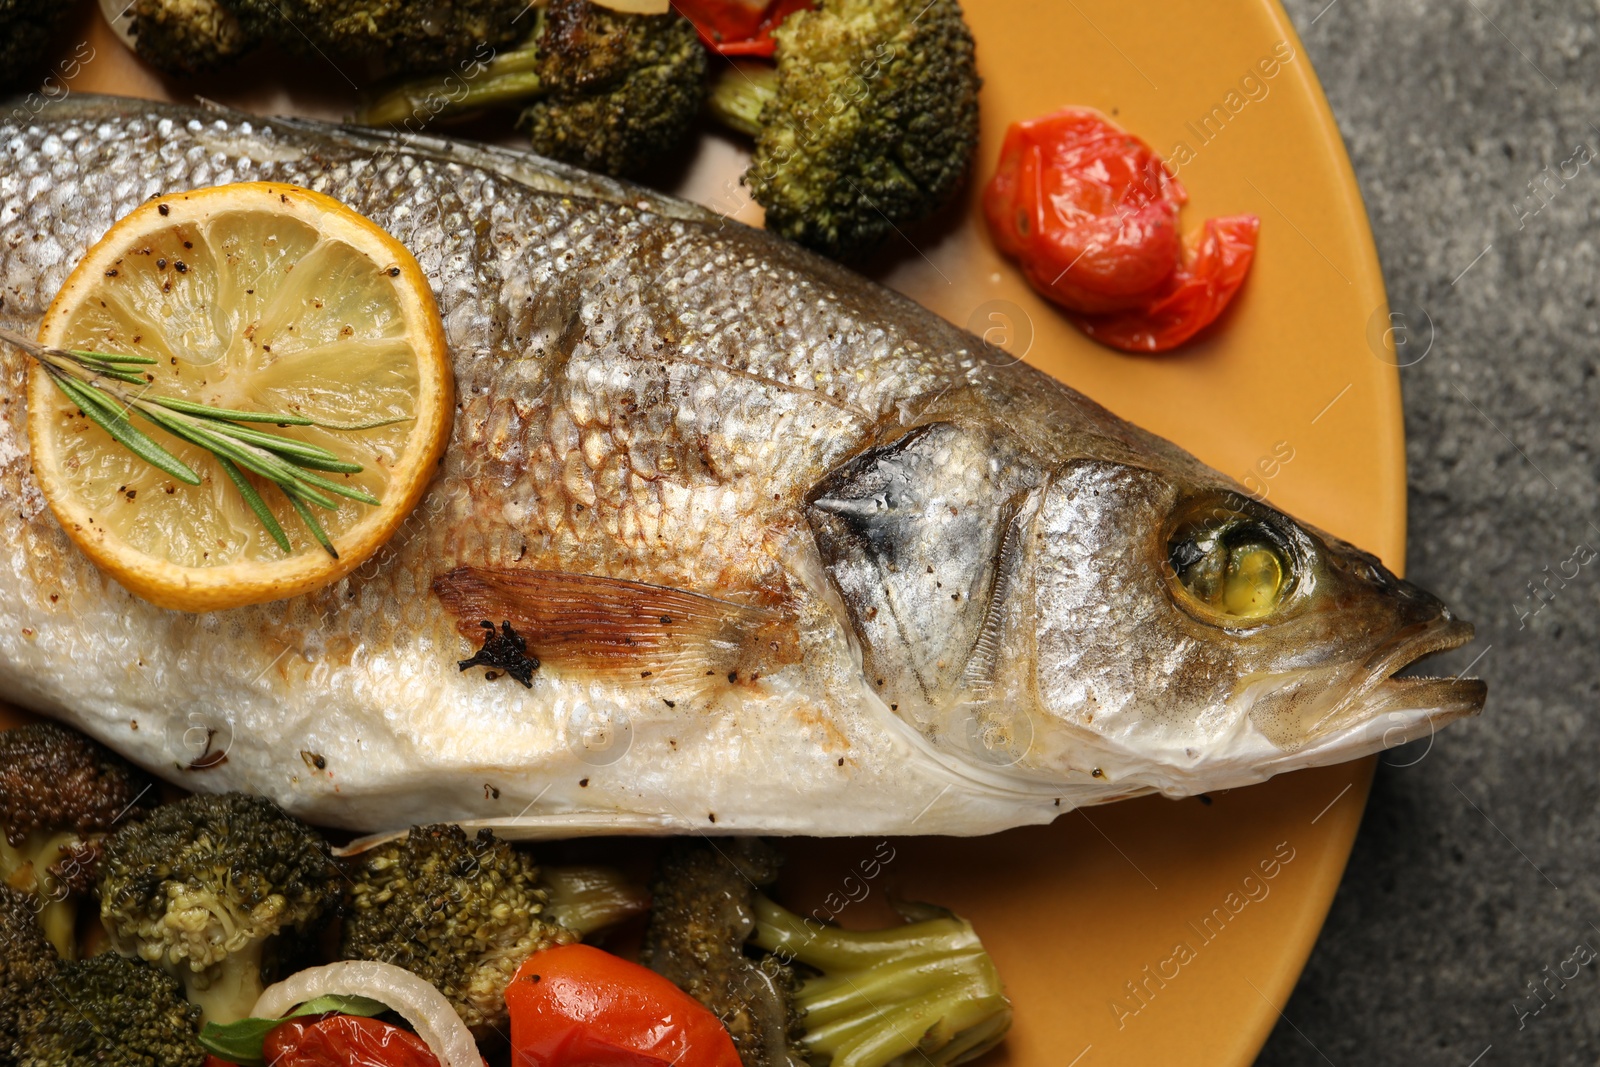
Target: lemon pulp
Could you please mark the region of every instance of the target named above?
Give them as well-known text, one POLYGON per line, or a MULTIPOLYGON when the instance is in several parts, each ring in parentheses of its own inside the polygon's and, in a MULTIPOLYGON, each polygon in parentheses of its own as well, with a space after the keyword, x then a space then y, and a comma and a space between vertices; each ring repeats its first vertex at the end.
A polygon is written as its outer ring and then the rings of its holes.
POLYGON ((181 589, 144 589, 113 565, 107 568, 142 595, 170 606, 213 584, 205 606, 270 599, 337 577, 378 547, 418 499, 448 431, 449 376, 441 326, 424 278, 408 251, 374 224, 324 196, 289 187, 257 183, 178 194, 143 206, 121 222, 86 256, 45 318, 40 340, 59 347, 148 356, 145 392, 219 407, 307 417, 322 425, 260 428, 327 448, 364 469, 358 474, 324 474, 380 499, 380 508, 338 497, 338 510, 313 509, 341 557, 330 561, 277 487, 250 476, 294 545, 287 559, 212 455, 141 420, 134 423, 201 475, 201 485, 188 486, 140 460, 88 419, 35 368, 30 390, 30 428, 35 434, 35 465, 53 508, 75 540, 103 566, 115 556, 125 569, 165 571, 164 583, 181 589))

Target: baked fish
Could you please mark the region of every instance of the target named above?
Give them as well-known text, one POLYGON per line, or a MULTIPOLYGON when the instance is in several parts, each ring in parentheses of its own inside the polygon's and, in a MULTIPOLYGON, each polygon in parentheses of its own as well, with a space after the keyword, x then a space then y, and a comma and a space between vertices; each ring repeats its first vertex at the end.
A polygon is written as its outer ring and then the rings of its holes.
POLYGON ((1177 796, 1231 787, 1397 745, 1483 707, 1482 682, 1392 677, 1422 656, 1469 641, 1472 628, 1367 554, 1256 501, 1231 479, 897 295, 796 247, 681 202, 509 151, 106 97, 78 96, 0 121, 0 321, 29 332, 82 253, 120 217, 154 194, 249 179, 296 183, 336 197, 379 223, 413 250, 435 288, 455 361, 459 406, 448 456, 421 505, 387 548, 344 581, 300 598, 201 616, 164 611, 133 597, 97 571, 62 533, 31 477, 22 410, 24 355, 0 351, 0 684, 7 699, 78 727, 187 789, 260 793, 314 822, 375 832, 443 819, 493 827, 508 838, 618 833, 977 834, 1053 819, 1067 809, 1154 792, 1177 796))

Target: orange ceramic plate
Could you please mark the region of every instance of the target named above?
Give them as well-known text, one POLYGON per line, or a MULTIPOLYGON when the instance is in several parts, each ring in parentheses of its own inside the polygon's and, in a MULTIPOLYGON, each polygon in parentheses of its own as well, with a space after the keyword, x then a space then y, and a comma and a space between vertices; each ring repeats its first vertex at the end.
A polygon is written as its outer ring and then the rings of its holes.
MULTIPOLYGON (((981 224, 975 195, 946 227, 919 233, 884 270, 885 279, 958 324, 968 325, 1136 422, 1172 438, 1284 508, 1377 553, 1397 571, 1404 561, 1405 477, 1401 408, 1382 281, 1361 199, 1332 117, 1291 24, 1273 0, 1196 4, 1172 0, 967 1, 985 82, 979 178, 989 176, 1007 123, 1070 104, 1098 106, 1172 160, 1192 197, 1183 224, 1192 230, 1205 216, 1254 211, 1263 221, 1253 274, 1219 326, 1174 357, 1119 356, 1086 341, 997 255, 981 224)), ((987 1063, 1053 1067, 1129 1064, 1243 1065, 1257 1053, 1304 964, 1340 878, 1363 808, 1373 764, 1366 762, 1292 775, 1205 801, 1146 799, 1068 815, 1054 824, 975 840, 805 841, 790 847, 789 893, 852 926, 881 919, 889 896, 937 901, 971 917, 997 959, 1017 1008, 1014 1034, 987 1063)), ((84 24, 97 57, 85 65, 75 88, 181 99, 194 92, 253 109, 333 116, 350 107, 346 81, 330 68, 300 67, 290 74, 264 56, 198 88, 162 81, 134 63, 98 25, 84 24)), ((726 180, 741 164, 729 143, 710 139, 683 190, 719 207, 728 204, 726 180)))

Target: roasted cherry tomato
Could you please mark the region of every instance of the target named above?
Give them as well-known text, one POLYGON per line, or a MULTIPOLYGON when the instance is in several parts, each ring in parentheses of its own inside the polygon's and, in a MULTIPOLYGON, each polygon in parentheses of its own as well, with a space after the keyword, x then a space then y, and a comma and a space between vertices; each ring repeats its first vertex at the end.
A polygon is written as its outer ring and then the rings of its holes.
POLYGON ((1086 334, 1108 345, 1130 352, 1161 352, 1180 345, 1219 316, 1243 282, 1253 260, 1259 229, 1259 220, 1254 214, 1207 219, 1196 247, 1185 259, 1162 294, 1145 308, 1099 316, 1075 315, 1073 320, 1086 334))
POLYGON ((641 966, 589 946, 577 944, 542 950, 524 962, 505 991, 510 1014, 513 1061, 520 1067, 738 1067, 741 1062, 728 1033, 718 1018, 669 980, 641 966))
POLYGON ((411 1032, 376 1019, 347 1015, 334 1014, 288 1020, 271 1030, 264 1041, 262 1058, 272 1067, 440 1067, 438 1059, 421 1039, 411 1032))
POLYGON ((984 210, 999 249, 1018 260, 1033 287, 1066 309, 1089 334, 1108 344, 1131 351, 1152 352, 1173 348, 1213 320, 1228 303, 1249 269, 1259 222, 1253 215, 1210 220, 1194 250, 1186 253, 1178 228, 1178 213, 1188 196, 1181 183, 1147 145, 1093 109, 1070 108, 1041 118, 1014 124, 1006 134, 999 167, 984 192, 984 210))
POLYGON ((769 57, 774 54, 776 45, 772 33, 794 11, 814 8, 814 0, 674 0, 674 7, 695 25, 704 44, 712 51, 725 56, 746 56, 769 57))

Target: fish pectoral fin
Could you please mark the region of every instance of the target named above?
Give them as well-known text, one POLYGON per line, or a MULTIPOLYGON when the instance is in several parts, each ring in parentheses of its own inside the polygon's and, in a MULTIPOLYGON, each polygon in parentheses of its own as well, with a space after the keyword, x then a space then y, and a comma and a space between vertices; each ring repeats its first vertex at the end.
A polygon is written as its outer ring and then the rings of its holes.
POLYGON ((519 568, 460 567, 436 578, 432 585, 462 635, 477 644, 484 640, 486 625, 509 626, 538 665, 568 675, 601 678, 617 684, 700 686, 715 683, 751 682, 793 655, 792 627, 778 613, 679 589, 595 575, 519 568))

